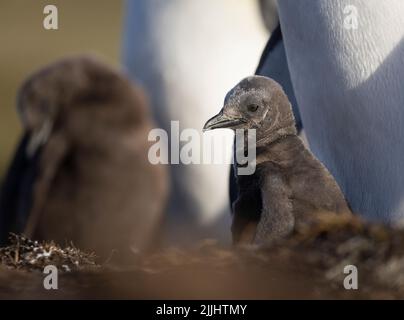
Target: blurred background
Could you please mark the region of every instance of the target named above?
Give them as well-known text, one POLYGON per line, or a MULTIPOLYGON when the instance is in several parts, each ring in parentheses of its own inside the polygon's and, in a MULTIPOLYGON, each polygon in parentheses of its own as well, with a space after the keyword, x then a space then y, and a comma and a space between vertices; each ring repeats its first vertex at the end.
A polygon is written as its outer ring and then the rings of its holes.
POLYGON ((0 0, 0 139, 0 178, 4 175, 20 134, 21 128, 15 109, 15 101, 17 90, 24 79, 33 71, 61 57, 71 54, 86 52, 98 53, 106 62, 115 65, 119 64, 122 26, 123 22, 123 1, 119 0, 110 1, 88 0, 83 1, 77 0, 55 0, 50 3, 58 6, 59 14, 59 30, 45 30, 42 25, 44 16, 43 12, 44 6, 50 4, 49 1, 37 0, 33 1, 19 0, 0 0))
MULTIPOLYGON (((0 181, 2 181, 21 134, 21 127, 16 110, 16 94, 23 81, 33 72, 66 56, 82 53, 94 53, 111 66, 122 66, 128 76, 144 89, 149 98, 151 113, 155 121, 155 127, 170 130, 171 121, 179 121, 181 130, 189 128, 197 129, 203 139, 202 129, 205 122, 221 109, 226 92, 243 78, 254 73, 270 33, 277 23, 275 0, 242 0, 235 6, 233 0, 169 0, 122 0, 48 1, 0 0, 0 181), (43 26, 45 5, 54 4, 58 10, 58 30, 46 30, 43 26)), ((230 244, 230 227, 231 219, 229 201, 229 163, 190 165, 181 164, 169 166, 170 193, 166 213, 168 239, 174 242, 192 243, 195 239, 214 238, 230 244)), ((207 134, 220 139, 226 138, 228 145, 232 146, 233 136, 229 129, 207 134)), ((225 157, 231 161, 231 146, 225 157)))

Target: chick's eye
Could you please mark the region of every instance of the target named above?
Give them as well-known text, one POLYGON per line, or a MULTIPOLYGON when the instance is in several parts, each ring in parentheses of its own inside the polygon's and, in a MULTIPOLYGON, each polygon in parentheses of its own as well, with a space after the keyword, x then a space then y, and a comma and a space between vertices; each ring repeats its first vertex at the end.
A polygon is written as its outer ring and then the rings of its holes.
POLYGON ((251 104, 247 106, 248 111, 251 112, 256 112, 258 110, 259 106, 255 104, 251 104))

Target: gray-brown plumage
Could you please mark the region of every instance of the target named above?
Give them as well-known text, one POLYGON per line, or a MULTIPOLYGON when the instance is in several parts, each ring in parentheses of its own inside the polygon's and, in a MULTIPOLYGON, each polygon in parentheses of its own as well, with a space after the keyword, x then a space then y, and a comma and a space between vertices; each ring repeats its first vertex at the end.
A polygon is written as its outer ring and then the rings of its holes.
POLYGON ((243 80, 227 94, 223 108, 219 114, 208 121, 204 129, 226 128, 237 129, 256 129, 256 169, 253 175, 238 175, 237 180, 239 191, 238 199, 233 203, 234 218, 232 228, 234 243, 264 243, 281 238, 291 233, 297 224, 307 223, 318 214, 327 212, 349 214, 351 213, 338 185, 326 168, 314 156, 304 145, 302 141, 297 135, 294 119, 290 104, 280 85, 270 78, 259 76, 253 76, 243 80))
POLYGON ((107 257, 115 250, 122 253, 146 249, 153 245, 160 226, 167 191, 165 170, 161 167, 150 164, 147 157, 149 147, 148 134, 152 124, 143 92, 118 72, 90 57, 72 57, 58 62, 43 69, 31 76, 21 88, 18 99, 18 108, 24 127, 28 134, 26 154, 29 159, 39 152, 37 174, 33 184, 32 199, 25 234, 35 239, 55 240, 60 243, 72 242, 81 249, 95 251, 97 255, 107 257))

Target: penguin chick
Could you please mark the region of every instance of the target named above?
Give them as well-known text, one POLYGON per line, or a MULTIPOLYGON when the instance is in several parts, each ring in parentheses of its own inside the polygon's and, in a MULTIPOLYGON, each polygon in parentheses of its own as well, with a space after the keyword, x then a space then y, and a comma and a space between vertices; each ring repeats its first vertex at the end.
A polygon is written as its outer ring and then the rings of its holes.
POLYGON ((31 205, 28 211, 29 215, 24 234, 35 239, 52 240, 61 243, 71 241, 81 249, 95 251, 98 256, 107 257, 114 251, 126 254, 130 251, 144 250, 152 246, 160 227, 167 191, 167 177, 163 167, 152 165, 148 160, 148 134, 152 126, 147 103, 142 91, 119 73, 91 57, 82 56, 65 59, 49 66, 32 75, 21 88, 18 97, 18 110, 27 136, 24 156, 28 159, 38 159, 37 172, 32 187, 31 205))
POLYGON ((304 145, 302 141, 297 135, 294 118, 289 100, 279 84, 270 78, 259 76, 253 76, 244 79, 231 90, 226 96, 223 109, 205 124, 204 130, 220 128, 241 129, 256 129, 256 171, 251 175, 237 175, 237 183, 239 190, 238 198, 233 204, 233 214, 232 232, 234 243, 252 243, 261 244, 282 238, 290 234, 297 224, 307 224, 312 217, 325 212, 352 214, 337 183, 328 171, 322 164, 304 145))

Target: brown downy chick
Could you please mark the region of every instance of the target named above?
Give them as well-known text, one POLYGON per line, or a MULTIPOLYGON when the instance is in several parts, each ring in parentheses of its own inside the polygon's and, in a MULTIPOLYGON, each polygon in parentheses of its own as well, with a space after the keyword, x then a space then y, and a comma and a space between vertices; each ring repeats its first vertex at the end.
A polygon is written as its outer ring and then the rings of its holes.
POLYGON ((165 170, 160 166, 152 165, 148 160, 148 134, 152 126, 147 103, 141 90, 132 84, 118 72, 90 57, 73 57, 53 64, 32 75, 21 88, 18 99, 18 109, 25 129, 28 135, 26 151, 28 159, 39 152, 37 173, 32 190, 32 199, 25 234, 35 239, 53 240, 59 243, 72 242, 81 249, 94 251, 100 257, 109 257, 113 251, 126 255, 134 251, 145 250, 153 245, 160 227, 167 191, 167 179, 165 170))
POLYGON ((205 126, 205 130, 220 128, 241 129, 256 129, 256 171, 251 175, 237 175, 237 182, 239 190, 238 198, 233 204, 233 219, 232 230, 234 243, 264 243, 284 237, 290 234, 298 223, 308 223, 313 216, 326 212, 341 213, 351 213, 342 193, 337 183, 328 171, 322 164, 304 145, 302 141, 297 135, 294 119, 290 103, 280 85, 270 78, 259 76, 252 76, 243 80, 227 94, 223 108, 219 114, 209 120, 205 126))

